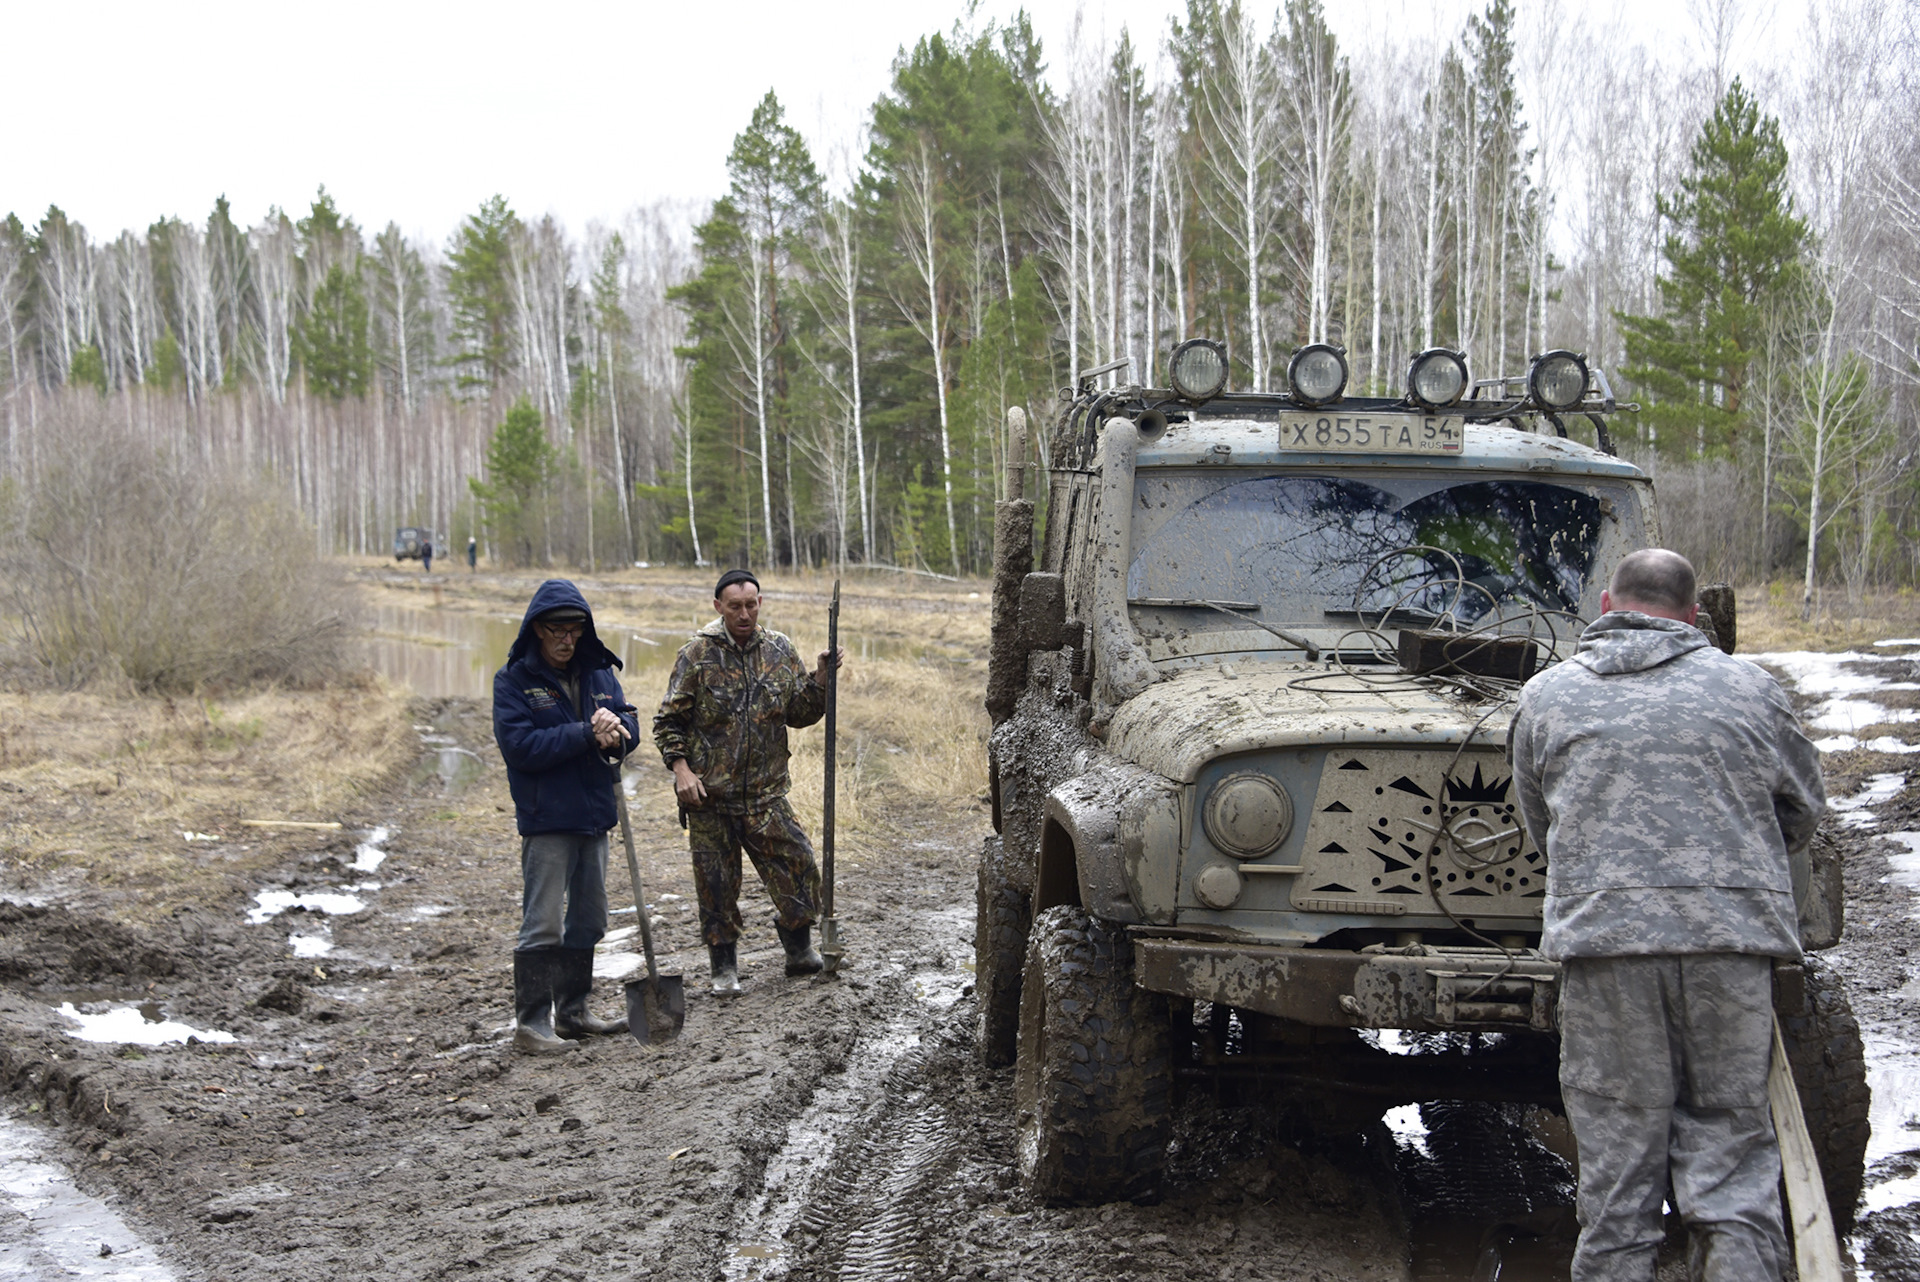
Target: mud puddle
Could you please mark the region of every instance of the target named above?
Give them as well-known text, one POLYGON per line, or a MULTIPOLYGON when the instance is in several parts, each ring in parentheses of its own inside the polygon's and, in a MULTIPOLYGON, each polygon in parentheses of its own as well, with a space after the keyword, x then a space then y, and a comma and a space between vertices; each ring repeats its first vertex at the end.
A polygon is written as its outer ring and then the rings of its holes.
POLYGON ((108 1204, 78 1189, 62 1166, 49 1155, 48 1145, 36 1129, 9 1113, 0 1113, 0 1279, 34 1282, 55 1279, 113 1279, 117 1282, 175 1282, 176 1276, 108 1204))
POLYGON ((1824 756, 1830 782, 1833 831, 1845 844, 1848 905, 1845 939, 1825 956, 1845 974, 1862 1031, 1871 1101, 1866 1183, 1856 1229, 1844 1245, 1862 1282, 1920 1279, 1920 1033, 1920 991, 1905 960, 1920 944, 1920 831, 1920 810, 1908 770, 1887 768, 1920 751, 1920 732, 1870 734, 1920 721, 1920 713, 1885 696, 1918 689, 1913 638, 1876 642, 1879 653, 1747 655, 1775 672, 1800 701, 1803 722, 1824 756), (1850 781, 1844 787, 1832 786, 1836 777, 1850 781))

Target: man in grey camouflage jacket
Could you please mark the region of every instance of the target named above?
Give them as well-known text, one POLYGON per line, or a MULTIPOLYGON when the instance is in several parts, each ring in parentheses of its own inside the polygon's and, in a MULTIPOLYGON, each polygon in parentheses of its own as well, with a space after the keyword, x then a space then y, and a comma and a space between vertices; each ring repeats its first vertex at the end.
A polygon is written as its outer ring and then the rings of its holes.
POLYGON ((1563 963, 1560 1081, 1580 1156, 1575 1282, 1652 1282, 1666 1197, 1688 1223, 1705 1278, 1723 1282, 1781 1279, 1788 1255, 1777 1189, 1781 1166, 1765 1093, 1772 1046, 1771 959, 1800 957, 1797 907, 1808 880, 1808 847, 1826 803, 1817 752, 1803 733, 1780 686, 1760 668, 1716 650, 1696 627, 1694 568, 1671 550, 1647 549, 1623 558, 1575 655, 1527 684, 1513 723, 1511 745, 1518 795, 1528 830, 1549 859, 1542 951, 1563 963))

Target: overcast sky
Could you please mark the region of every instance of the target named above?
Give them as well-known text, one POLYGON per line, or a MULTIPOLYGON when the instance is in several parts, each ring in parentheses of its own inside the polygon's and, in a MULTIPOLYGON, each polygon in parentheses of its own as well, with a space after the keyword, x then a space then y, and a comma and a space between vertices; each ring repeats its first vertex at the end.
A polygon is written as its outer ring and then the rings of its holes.
MULTIPOLYGON (((773 87, 826 168, 836 147, 844 153, 901 47, 955 22, 965 0, 696 0, 562 0, 544 5, 491 1, 343 0, 312 6, 232 0, 110 1, 95 4, 7 4, 8 90, 16 123, 0 151, 0 208, 33 223, 54 202, 103 240, 169 213, 198 221, 224 192, 242 223, 256 222, 272 204, 303 211, 320 182, 370 232, 390 221, 438 243, 486 197, 500 191, 524 215, 552 212, 574 229, 661 197, 708 199, 725 187, 724 155, 761 95, 773 87)), ((1036 0, 1030 6, 1049 66, 1057 72, 1077 13, 1089 40, 1129 27, 1149 58, 1182 0, 1036 0)), ((1379 30, 1452 37, 1470 6, 1462 0, 1351 0, 1328 5, 1329 17, 1352 56, 1379 30)), ((1691 0, 1614 0, 1609 37, 1674 49, 1692 41, 1691 0)), ((1013 12, 1012 0, 981 0, 979 21, 1013 12)), ((1751 39, 1765 40, 1769 23, 1754 21, 1751 39)))

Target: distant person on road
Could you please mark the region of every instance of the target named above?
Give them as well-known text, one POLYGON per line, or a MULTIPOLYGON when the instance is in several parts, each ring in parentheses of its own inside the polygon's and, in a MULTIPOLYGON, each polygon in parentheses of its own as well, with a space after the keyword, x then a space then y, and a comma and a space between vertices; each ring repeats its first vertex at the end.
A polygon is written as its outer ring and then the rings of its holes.
POLYGON ((537 588, 505 665, 494 676, 494 734, 506 766, 522 846, 523 918, 514 956, 516 1048, 542 1054, 572 1050, 574 1038, 627 1031, 625 1018, 602 1022, 587 1012, 594 947, 606 933, 608 832, 617 821, 614 771, 608 759, 624 757, 638 740, 637 710, 626 701, 614 672, 621 662, 598 638, 588 604, 573 583, 555 578, 537 588))
POLYGON ((718 616, 681 649, 653 726, 655 742, 669 771, 689 838, 703 937, 709 949, 713 991, 721 996, 740 993, 736 944, 744 928, 738 905, 744 848, 774 904, 789 977, 818 973, 824 965, 810 938, 822 890, 811 844, 785 799, 790 786, 787 731, 813 725, 825 715, 828 673, 843 662, 845 651, 819 653, 816 669, 809 673, 788 636, 758 626, 761 597, 757 579, 744 569, 726 571, 716 584, 714 606, 718 616))
POLYGON ((1511 729, 1514 776, 1527 829, 1549 859, 1542 951, 1562 963, 1560 1082, 1580 1158, 1574 1281, 1653 1280, 1666 1196, 1691 1228, 1711 1282, 1757 1282, 1781 1279, 1789 1260, 1778 1193, 1782 1167, 1766 1094, 1772 1047, 1772 961, 1801 957, 1797 904, 1809 882, 1808 848, 1826 803, 1819 759, 1778 684, 1759 667, 1719 652, 1697 628, 1695 570, 1676 552, 1649 548, 1623 558, 1573 658, 1535 677, 1525 688, 1511 729))
POLYGON ((433 546, 430 539, 423 539, 421 547, 421 557, 423 564, 423 572, 430 575, 433 552, 433 546))
POLYGON ((475 571, 477 564, 477 537, 470 535, 466 552, 466 558, 470 573, 475 571))

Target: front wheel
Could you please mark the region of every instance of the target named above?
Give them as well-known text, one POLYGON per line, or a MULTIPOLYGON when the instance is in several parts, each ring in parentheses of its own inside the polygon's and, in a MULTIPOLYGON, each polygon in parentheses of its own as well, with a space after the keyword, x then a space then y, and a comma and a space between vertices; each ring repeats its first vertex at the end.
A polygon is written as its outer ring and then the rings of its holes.
POLYGON ((1134 986, 1132 946, 1123 929, 1105 925, 1074 906, 1044 910, 1034 921, 1028 945, 1020 1012, 1015 1091, 1017 1157, 1022 1179, 1033 1195, 1053 1204, 1150 1199, 1158 1194, 1169 1135, 1172 1077, 1165 998, 1134 986))

